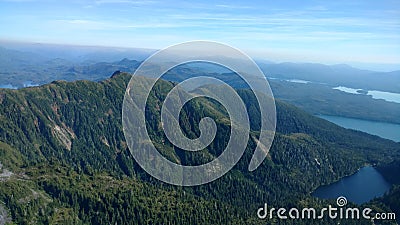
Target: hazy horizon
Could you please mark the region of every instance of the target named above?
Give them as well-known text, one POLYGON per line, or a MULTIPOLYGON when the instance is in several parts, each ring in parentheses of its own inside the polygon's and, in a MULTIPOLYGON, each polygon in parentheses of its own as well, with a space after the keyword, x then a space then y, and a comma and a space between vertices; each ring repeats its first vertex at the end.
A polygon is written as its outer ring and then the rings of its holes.
MULTIPOLYGON (((92 51, 99 50, 120 51, 122 52, 132 50, 142 50, 146 52, 151 53, 161 49, 150 48, 132 47, 103 46, 101 45, 82 45, 76 44, 54 43, 28 42, 9 40, 0 40, 0 46, 7 49, 34 53, 34 51, 26 50, 26 45, 29 48, 35 47, 36 48, 40 48, 40 46, 51 46, 55 48, 71 48, 80 49, 78 48, 91 49, 92 51)), ((321 64, 329 66, 343 65, 347 65, 357 69, 367 70, 379 72, 391 72, 400 71, 400 63, 396 64, 371 63, 355 62, 348 62, 326 63, 318 61, 286 60, 281 60, 270 58, 265 57, 263 58, 255 56, 246 52, 248 54, 256 61, 263 63, 264 62, 277 64, 282 63, 312 64, 321 64)), ((135 57, 125 57, 131 59, 135 59, 135 57)), ((63 56, 57 56, 61 58, 63 56)), ((118 59, 122 60, 123 58, 118 59)))

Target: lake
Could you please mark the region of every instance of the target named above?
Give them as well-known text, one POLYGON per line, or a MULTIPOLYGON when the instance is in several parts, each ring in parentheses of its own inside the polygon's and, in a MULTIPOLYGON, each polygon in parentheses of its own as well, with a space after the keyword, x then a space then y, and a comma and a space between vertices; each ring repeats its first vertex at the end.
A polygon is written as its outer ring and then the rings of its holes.
POLYGON ((0 88, 11 89, 16 89, 18 88, 10 84, 0 84, 0 88))
POLYGON ((382 99, 386 101, 391 102, 400 103, 400 93, 386 92, 382 91, 370 90, 357 89, 341 86, 337 87, 334 87, 333 89, 348 93, 355 94, 365 94, 361 92, 364 91, 366 92, 366 95, 370 95, 373 99, 382 99))
MULTIPOLYGON (((24 88, 27 87, 35 87, 40 85, 38 84, 37 84, 32 81, 26 81, 22 83, 22 85, 24 88)), ((17 89, 20 88, 11 84, 0 84, 0 88, 11 89, 17 89)))
MULTIPOLYGON (((362 168, 354 174, 350 176, 342 178, 337 182, 318 188, 311 194, 316 197, 326 199, 335 199, 340 196, 345 196, 350 201, 359 204, 367 202, 376 197, 379 197, 389 190, 391 186, 375 168, 371 166, 367 166, 362 168)), ((347 128, 363 131, 367 133, 378 135, 378 136, 400 142, 400 124, 396 124, 349 118, 336 116, 318 115, 318 117, 325 119, 338 125, 347 128)))
POLYGON ((400 142, 400 124, 389 123, 372 121, 343 117, 338 116, 316 115, 319 117, 334 123, 338 125, 343 127, 357 130, 372 134, 377 135, 384 138, 396 141, 396 142, 400 142))
POLYGON ((326 199, 335 199, 341 196, 345 196, 348 200, 358 204, 361 204, 367 202, 376 197, 384 196, 382 195, 389 190, 391 186, 375 168, 371 166, 367 166, 362 168, 352 175, 341 179, 337 182, 324 186, 318 188, 311 194, 315 197, 326 199))

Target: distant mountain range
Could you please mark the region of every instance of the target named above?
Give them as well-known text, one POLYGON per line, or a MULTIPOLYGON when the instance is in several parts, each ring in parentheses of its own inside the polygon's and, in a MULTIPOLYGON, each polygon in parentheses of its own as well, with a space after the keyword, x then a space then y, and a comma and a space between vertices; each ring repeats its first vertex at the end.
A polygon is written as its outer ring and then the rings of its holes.
POLYGON ((5 49, 17 51, 23 54, 30 54, 31 56, 35 55, 35 58, 49 60, 57 58, 61 58, 75 63, 80 62, 111 62, 127 58, 135 59, 141 61, 148 57, 148 56, 156 51, 155 49, 133 48, 120 48, 114 47, 92 46, 65 45, 57 44, 28 43, 14 42, 5 42, 0 41, 0 47, 5 49))
MULTIPOLYGON (((44 84, 56 80, 65 80, 69 81, 82 79, 89 80, 101 80, 106 78, 114 71, 119 70, 132 73, 137 68, 138 64, 156 50, 146 49, 131 49, 96 47, 70 46, 56 45, 30 44, 14 44, 7 43, 7 47, 0 47, 0 85, 10 85, 17 88, 25 87, 24 83, 28 81, 34 84, 44 84)), ((336 65, 327 65, 311 63, 274 63, 267 61, 261 60, 257 62, 267 77, 290 79, 297 79, 328 84, 334 86, 343 86, 371 90, 376 90, 400 93, 400 71, 384 72, 380 72, 358 69, 344 64, 336 65)), ((188 67, 208 73, 213 72, 221 73, 228 71, 216 67, 203 64, 196 64, 188 67)))
POLYGON ((400 93, 400 70, 389 72, 380 72, 358 69, 345 64, 331 65, 327 65, 311 63, 284 63, 274 64, 258 63, 267 77, 272 77, 288 79, 298 79, 315 82, 323 83, 334 86, 344 86, 359 89, 376 90, 400 93))
MULTIPOLYGON (((373 99, 367 95, 355 95, 332 90, 332 87, 342 86, 373 90, 379 90, 395 92, 400 92, 400 71, 388 72, 376 72, 358 69, 345 65, 337 65, 331 66, 319 64, 275 63, 264 61, 258 61, 259 65, 268 78, 279 78, 269 80, 275 96, 291 103, 314 114, 323 114, 341 116, 388 122, 400 123, 400 104, 373 99), (309 84, 300 84, 285 82, 292 79, 309 81, 309 84)), ((98 61, 102 53, 96 53, 94 47, 80 53, 82 57, 78 57, 78 53, 68 59, 51 57, 60 56, 63 48, 59 47, 55 49, 46 46, 51 49, 40 54, 35 50, 36 53, 0 48, 0 87, 7 88, 19 88, 44 84, 59 80, 73 81, 78 80, 86 80, 99 81, 107 78, 116 71, 133 73, 140 64, 140 60, 145 56, 144 52, 151 50, 144 50, 138 54, 131 54, 139 60, 125 58, 110 62, 98 62, 94 59, 81 61, 75 59, 89 58, 90 53, 96 55, 98 61)), ((176 67, 167 73, 164 79, 179 82, 190 77, 203 75, 216 77, 223 80, 236 88, 247 88, 246 84, 236 75, 224 67, 202 63, 193 63, 176 67)), ((115 53, 116 49, 110 49, 115 53)), ((107 56, 107 51, 103 49, 107 56)))

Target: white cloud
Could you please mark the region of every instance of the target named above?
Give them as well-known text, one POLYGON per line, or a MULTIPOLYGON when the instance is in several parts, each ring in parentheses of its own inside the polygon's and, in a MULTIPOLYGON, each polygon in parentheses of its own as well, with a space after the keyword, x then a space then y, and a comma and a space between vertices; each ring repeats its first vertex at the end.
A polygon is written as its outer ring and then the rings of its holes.
POLYGON ((158 3, 158 1, 148 0, 97 0, 96 2, 95 0, 95 4, 101 5, 102 4, 122 4, 139 5, 146 5, 158 3))
POLYGON ((214 6, 227 9, 254 9, 254 7, 250 6, 238 5, 234 5, 222 4, 218 4, 214 6))

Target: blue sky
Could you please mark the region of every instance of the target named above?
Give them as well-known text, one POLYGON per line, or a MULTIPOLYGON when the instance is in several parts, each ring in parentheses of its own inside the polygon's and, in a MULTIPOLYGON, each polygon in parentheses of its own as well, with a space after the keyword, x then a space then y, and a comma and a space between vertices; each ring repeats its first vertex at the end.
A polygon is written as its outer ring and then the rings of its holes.
POLYGON ((293 0, 255 1, 182 1, 140 0, 73 0, 69 1, 31 0, 0 0, 0 39, 4 40, 87 45, 151 48, 161 48, 184 41, 195 40, 212 40, 226 43, 241 49, 255 57, 278 61, 301 61, 331 63, 347 63, 351 62, 400 64, 400 0, 324 1, 320 0, 302 1, 293 0))

